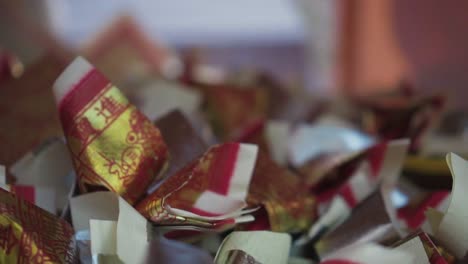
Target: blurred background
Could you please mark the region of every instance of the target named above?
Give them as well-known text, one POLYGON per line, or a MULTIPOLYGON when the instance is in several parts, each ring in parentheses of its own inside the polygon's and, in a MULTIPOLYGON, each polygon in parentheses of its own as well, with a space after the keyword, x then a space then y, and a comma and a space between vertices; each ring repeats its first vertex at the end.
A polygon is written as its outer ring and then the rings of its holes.
POLYGON ((16 55, 25 67, 46 53, 57 53, 58 57, 65 49, 74 53, 85 53, 105 31, 117 23, 121 16, 131 17, 132 22, 150 40, 181 55, 195 53, 199 62, 215 65, 216 69, 243 70, 259 69, 273 74, 286 83, 301 85, 308 92, 325 96, 340 94, 366 94, 393 88, 403 80, 410 80, 420 92, 444 91, 449 97, 450 106, 466 107, 463 99, 468 93, 466 87, 468 83, 468 31, 467 2, 454 0, 445 1, 427 0, 361 0, 357 1, 335 0, 330 1, 310 0, 247 0, 229 1, 201 0, 195 1, 169 0, 144 1, 140 0, 84 1, 23 0, 13 1, 2 0, 0 6, 0 48, 4 51, 16 55))

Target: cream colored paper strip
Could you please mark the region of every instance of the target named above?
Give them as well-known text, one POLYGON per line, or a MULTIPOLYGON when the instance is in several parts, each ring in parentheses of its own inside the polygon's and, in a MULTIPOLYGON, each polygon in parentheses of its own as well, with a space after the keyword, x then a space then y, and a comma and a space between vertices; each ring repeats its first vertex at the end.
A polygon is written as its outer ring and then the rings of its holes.
MULTIPOLYGON (((457 258, 462 258, 466 255, 468 247, 468 228, 466 228, 466 223, 468 220, 468 214, 466 205, 468 204, 468 198, 466 195, 468 188, 468 162, 454 153, 449 153, 446 157, 448 165, 451 171, 453 179, 451 199, 449 206, 447 210, 440 221, 440 225, 436 227, 435 236, 442 241, 444 245, 448 247, 449 250, 455 254, 457 258)), ((437 225, 438 218, 436 213, 436 217, 431 219, 432 225, 437 225)))
POLYGON ((228 255, 231 250, 241 250, 243 251, 252 257, 258 262, 262 263, 277 264, 284 264, 288 263, 288 259, 291 241, 289 234, 264 231, 251 231, 247 232, 233 232, 224 240, 218 251, 215 259, 215 263, 220 264, 226 263, 228 255))
POLYGON ((325 264, 329 263, 331 264, 335 260, 348 261, 355 262, 361 264, 396 264, 394 263, 403 264, 416 264, 415 257, 411 254, 403 250, 397 249, 389 249, 372 243, 366 244, 356 243, 351 245, 334 252, 323 259, 321 263, 325 264))

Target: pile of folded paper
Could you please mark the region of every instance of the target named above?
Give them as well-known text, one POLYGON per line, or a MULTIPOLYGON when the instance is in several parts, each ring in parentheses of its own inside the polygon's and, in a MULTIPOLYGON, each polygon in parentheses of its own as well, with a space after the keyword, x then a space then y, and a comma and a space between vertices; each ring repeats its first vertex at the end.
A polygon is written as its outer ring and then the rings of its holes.
POLYGON ((409 84, 404 83, 392 93, 338 100, 320 100, 283 86, 270 75, 254 72, 247 76, 227 72, 199 63, 193 55, 181 60, 169 48, 149 42, 129 18, 122 18, 83 51, 84 57, 64 58, 48 55, 25 69, 20 77, 0 79, 0 181, 0 263, 312 263, 428 263, 433 264, 462 263, 468 249, 468 226, 464 191, 468 190, 468 162, 453 152, 463 155, 464 141, 459 129, 443 130, 458 125, 463 118, 443 119, 445 98, 439 95, 418 97, 409 84))

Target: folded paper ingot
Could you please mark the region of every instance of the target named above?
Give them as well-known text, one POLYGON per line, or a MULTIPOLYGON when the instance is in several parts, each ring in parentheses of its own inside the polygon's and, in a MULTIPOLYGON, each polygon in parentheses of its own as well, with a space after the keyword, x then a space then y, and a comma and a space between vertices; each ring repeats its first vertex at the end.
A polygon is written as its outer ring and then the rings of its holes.
MULTIPOLYGON (((159 129, 167 145, 171 158, 169 166, 165 174, 167 176, 171 176, 189 163, 202 155, 209 147, 197 132, 192 126, 189 120, 181 111, 175 110, 160 118, 153 123, 159 128, 159 129)), ((151 192, 153 191, 149 190, 147 191, 151 192)))
POLYGON ((73 237, 73 229, 68 223, 41 209, 31 204, 0 188, 0 263, 76 263, 75 244, 73 237))
POLYGON ((330 254, 323 258, 320 264, 376 264, 374 263, 384 264, 405 263, 403 264, 422 263, 420 262, 416 262, 415 256, 410 253, 400 249, 391 249, 372 243, 357 242, 340 249, 330 254))
POLYGON ((255 263, 284 264, 288 262, 288 258, 291 245, 291 238, 289 234, 285 233, 280 233, 265 231, 251 231, 249 232, 233 232, 225 238, 218 250, 215 259, 215 264, 232 263, 255 263), (235 255, 233 251, 242 251, 246 256, 240 258, 235 255), (236 260, 252 261, 250 262, 237 262, 236 260))
POLYGON ((425 226, 429 226, 429 222, 425 214, 428 208, 435 210, 439 210, 443 211, 448 205, 450 201, 450 190, 440 190, 425 194, 419 201, 412 202, 405 206, 398 209, 398 217, 405 227, 412 230, 416 230, 425 226))
POLYGON ((266 153, 260 152, 258 158, 256 166, 249 190, 249 194, 247 200, 250 204, 264 206, 267 212, 271 231, 280 232, 292 232, 304 230, 309 227, 316 216, 316 203, 314 198, 308 191, 297 176, 278 165, 270 159, 266 153))
MULTIPOLYGON (((349 206, 354 207, 375 189, 380 181, 398 173, 403 163, 403 159, 406 154, 409 142, 405 139, 395 140, 389 142, 383 141, 363 151, 354 154, 336 162, 335 167, 331 166, 331 170, 325 173, 321 172, 323 178, 311 188, 316 195, 321 203, 327 203, 337 195, 341 195, 347 202, 349 206)), ((308 183, 307 178, 304 182, 308 183)))
POLYGON ((357 164, 361 163, 364 158, 363 152, 356 152, 352 153, 325 153, 320 155, 315 158, 308 161, 296 169, 297 173, 303 180, 305 185, 313 187, 319 185, 320 187, 314 189, 325 190, 327 189, 322 186, 323 182, 327 182, 325 187, 332 185, 327 183, 330 182, 336 178, 349 176, 354 170, 357 164))
POLYGON ((468 230, 466 227, 466 218, 467 220, 466 207, 467 201, 466 196, 466 192, 468 185, 466 174, 468 170, 468 162, 459 156, 453 153, 449 153, 446 157, 448 165, 452 173, 453 181, 451 196, 448 207, 444 213, 438 211, 432 212, 440 215, 438 220, 432 219, 427 219, 431 222, 432 230, 434 231, 435 237, 448 251, 453 253, 458 259, 463 259, 468 256, 468 230))
POLYGON ((130 203, 136 202, 145 192, 148 186, 161 172, 166 163, 168 154, 166 146, 158 129, 123 96, 119 90, 114 86, 99 72, 83 58, 78 57, 62 74, 57 80, 54 86, 54 91, 59 110, 62 125, 72 157, 78 179, 80 189, 84 192, 99 189, 107 189, 120 195, 130 203))
POLYGON ((264 90, 257 88, 246 88, 223 86, 209 86, 203 88, 205 95, 208 115, 213 127, 215 133, 222 139, 231 140, 245 133, 245 130, 260 120, 265 118, 268 110, 268 99, 264 90))
POLYGON ((51 87, 55 78, 63 69, 65 65, 55 56, 49 54, 41 58, 36 62, 28 67, 23 75, 17 79, 11 79, 2 83, 0 91, 0 119, 3 123, 0 127, 0 140, 2 147, 0 150, 0 163, 7 166, 11 165, 26 153, 46 139, 50 137, 62 135, 59 119, 55 108, 53 95, 51 87))
MULTIPOLYGON (((29 152, 11 166, 9 170, 15 179, 13 187, 23 187, 30 186, 34 191, 32 196, 40 199, 25 199, 52 213, 63 212, 66 207, 70 193, 73 189, 74 177, 72 174, 73 166, 66 143, 57 138, 51 138, 29 152), (39 193, 41 190, 52 195, 45 196, 39 193)), ((17 195, 21 197, 25 196, 17 195)))
POLYGON ((159 40, 155 41, 147 36, 141 29, 136 20, 125 14, 118 17, 91 39, 84 48, 83 53, 91 62, 117 85, 126 84, 131 87, 131 80, 136 80, 145 78, 152 74, 157 74, 172 77, 178 72, 181 64, 172 50, 159 40))
POLYGON ((364 100, 357 103, 363 109, 363 123, 364 129, 372 134, 375 134, 385 139, 411 138, 410 152, 414 153, 420 150, 423 138, 428 131, 436 122, 444 109, 446 97, 442 95, 432 95, 434 96, 423 97, 419 99, 396 97, 388 97, 374 98, 371 100, 364 100))
POLYGON ((401 240, 394 248, 405 251, 411 254, 415 257, 417 261, 416 263, 433 264, 445 264, 452 263, 454 258, 450 256, 446 259, 442 252, 436 245, 428 234, 423 232, 418 232, 413 234, 408 237, 401 240), (450 258, 452 261, 449 261, 450 258))
POLYGON ((257 153, 257 146, 235 143, 227 143, 212 147, 201 157, 167 179, 152 193, 137 205, 137 209, 144 216, 157 224, 170 225, 192 225, 204 228, 217 228, 226 224, 235 224, 236 218, 244 214, 245 201, 257 153))
POLYGON ((381 244, 391 244, 400 238, 399 237, 395 228, 392 224, 390 216, 385 204, 383 195, 379 192, 375 192, 355 208, 352 212, 349 218, 336 228, 324 235, 319 242, 315 245, 317 252, 320 256, 325 256, 336 250, 340 249, 357 242, 377 242, 381 244))

